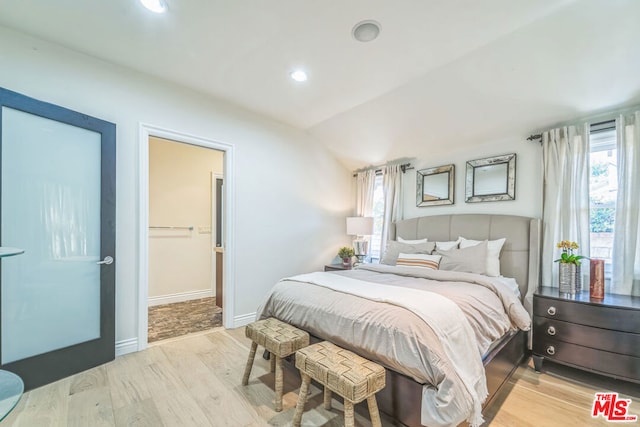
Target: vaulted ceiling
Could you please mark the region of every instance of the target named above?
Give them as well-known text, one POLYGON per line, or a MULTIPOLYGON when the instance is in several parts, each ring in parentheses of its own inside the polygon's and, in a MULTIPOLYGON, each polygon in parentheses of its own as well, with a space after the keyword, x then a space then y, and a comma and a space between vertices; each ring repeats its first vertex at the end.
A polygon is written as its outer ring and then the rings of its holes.
POLYGON ((207 94, 306 131, 337 154, 351 168, 415 155, 417 146, 433 148, 486 142, 526 134, 543 126, 640 102, 640 24, 640 2, 635 0, 398 0, 313 1, 309 0, 166 0, 169 10, 164 14, 149 13, 135 0, 0 0, 0 24, 207 94), (354 23, 371 18, 381 24, 380 37, 363 44, 350 36, 354 23), (310 79, 300 84, 289 79, 289 72, 297 67, 306 69, 310 79))

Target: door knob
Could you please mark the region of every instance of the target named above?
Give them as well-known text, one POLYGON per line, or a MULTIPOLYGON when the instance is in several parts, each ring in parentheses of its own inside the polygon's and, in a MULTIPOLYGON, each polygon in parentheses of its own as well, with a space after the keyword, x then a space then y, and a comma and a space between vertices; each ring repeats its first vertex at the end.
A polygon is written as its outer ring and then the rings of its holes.
POLYGON ((114 260, 113 257, 109 256, 106 256, 103 261, 98 261, 97 264, 102 265, 100 264, 104 264, 108 265, 112 264, 114 260))

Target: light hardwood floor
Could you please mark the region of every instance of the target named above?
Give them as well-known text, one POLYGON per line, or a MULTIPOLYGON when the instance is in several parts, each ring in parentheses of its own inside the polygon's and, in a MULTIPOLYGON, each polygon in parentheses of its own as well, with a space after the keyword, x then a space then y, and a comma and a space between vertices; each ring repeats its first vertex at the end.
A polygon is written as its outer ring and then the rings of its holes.
MULTIPOLYGON (((120 357, 112 362, 26 393, 14 411, 1 423, 2 427, 92 426, 234 426, 284 426, 291 425, 300 378, 285 370, 283 411, 277 414, 273 409, 273 375, 269 373, 269 363, 257 355, 248 387, 240 386, 249 346, 242 328, 227 330, 219 329, 157 343, 145 351, 120 357)), ((640 387, 569 371, 537 374, 530 366, 524 365, 517 371, 499 402, 488 415, 494 418, 485 424, 493 426, 567 426, 610 425, 601 418, 593 420, 590 413, 595 391, 615 390, 633 399, 630 412, 640 415, 640 387)), ((302 421, 305 426, 342 426, 342 406, 334 400, 334 409, 327 411, 322 408, 322 391, 313 386, 302 421)), ((356 415, 356 425, 371 426, 365 411, 356 415)), ((383 427, 394 426, 393 422, 383 416, 383 427)))

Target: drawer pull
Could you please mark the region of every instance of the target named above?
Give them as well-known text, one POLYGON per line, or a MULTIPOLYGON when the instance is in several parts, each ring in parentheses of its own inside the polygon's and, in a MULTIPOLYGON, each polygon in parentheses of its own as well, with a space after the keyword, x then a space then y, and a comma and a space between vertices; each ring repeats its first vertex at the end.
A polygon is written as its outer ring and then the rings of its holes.
POLYGON ((555 350, 554 346, 549 346, 546 351, 549 355, 553 355, 555 354, 555 350))
POLYGON ((547 311, 548 314, 552 316, 556 314, 556 308, 554 306, 550 306, 547 311))
POLYGON ((549 326, 547 330, 548 335, 550 335, 552 336, 556 334, 556 330, 554 326, 549 326))

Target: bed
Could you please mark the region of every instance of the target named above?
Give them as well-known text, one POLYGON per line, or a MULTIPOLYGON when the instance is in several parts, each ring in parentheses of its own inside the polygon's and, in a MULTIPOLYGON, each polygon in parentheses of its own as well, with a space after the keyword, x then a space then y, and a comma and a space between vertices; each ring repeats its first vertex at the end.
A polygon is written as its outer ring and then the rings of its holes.
POLYGON ((387 367, 387 386, 378 396, 380 409, 405 425, 420 426, 456 425, 464 421, 476 426, 482 422, 482 408, 490 405, 497 392, 523 359, 526 352, 532 294, 538 282, 540 223, 538 219, 505 215, 466 214, 429 216, 400 221, 392 228, 392 238, 404 239, 405 243, 395 245, 403 257, 412 258, 401 251, 421 252, 420 239, 443 242, 437 253, 441 263, 461 256, 471 261, 485 258, 489 242, 505 239, 499 251, 499 273, 512 280, 489 276, 489 272, 447 271, 416 267, 410 263, 402 265, 364 265, 351 271, 307 274, 281 280, 272 290, 258 312, 258 318, 275 317, 308 331, 312 336, 333 342, 387 367), (444 242, 459 241, 460 236, 479 243, 471 248, 446 250, 444 242))

